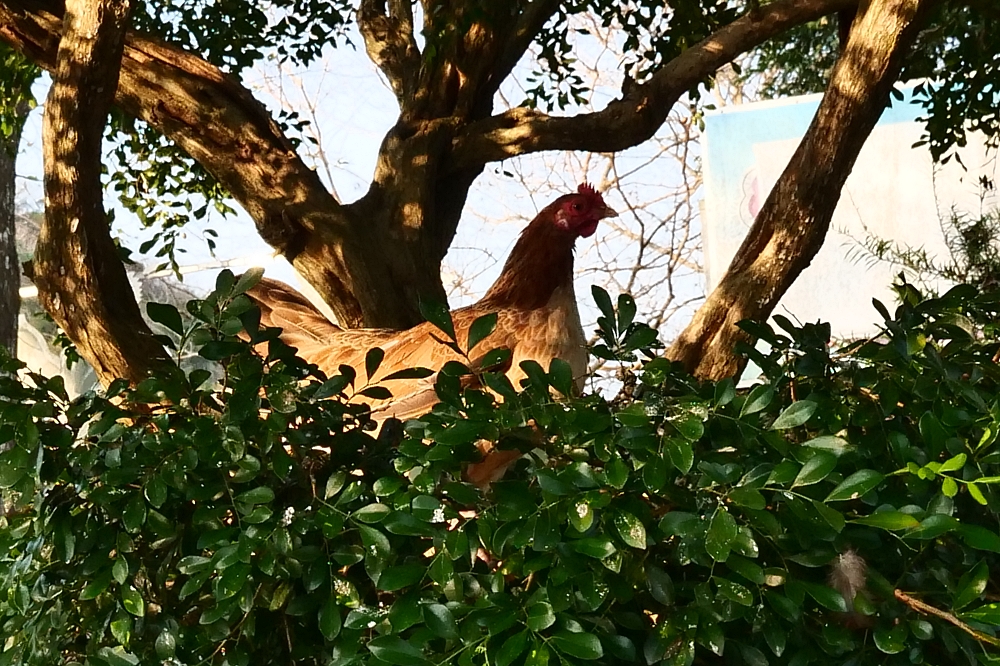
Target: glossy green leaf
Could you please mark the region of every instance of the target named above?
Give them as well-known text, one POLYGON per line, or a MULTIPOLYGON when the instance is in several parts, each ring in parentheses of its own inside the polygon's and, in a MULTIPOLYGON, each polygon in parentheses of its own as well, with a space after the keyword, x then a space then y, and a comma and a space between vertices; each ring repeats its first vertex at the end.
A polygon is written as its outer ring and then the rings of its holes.
POLYGON ((748 487, 739 487, 733 489, 728 496, 731 502, 736 505, 756 510, 763 510, 766 506, 766 501, 764 497, 758 490, 748 487))
POLYGON ((340 612, 340 608, 336 601, 335 597, 330 596, 319 609, 317 619, 320 632, 325 639, 329 641, 333 641, 341 631, 342 623, 340 612))
POLYGON ((525 660, 525 666, 548 666, 550 655, 548 648, 539 641, 535 641, 528 653, 525 660))
POLYGON ((944 473, 960 470, 966 465, 967 455, 964 453, 959 453, 941 464, 940 468, 938 470, 939 473, 944 473))
POLYGON ((723 597, 743 606, 751 606, 754 602, 753 595, 747 587, 739 583, 720 578, 716 580, 719 594, 723 597))
POLYGON ((176 652, 177 642, 176 633, 169 629, 163 629, 157 636, 154 646, 157 657, 164 660, 168 659, 174 656, 176 652))
POLYGON ((697 639, 700 644, 714 654, 721 657, 725 653, 726 638, 721 626, 719 624, 711 622, 703 622, 698 625, 697 639))
POLYGON ((958 483, 951 477, 943 477, 941 489, 943 495, 950 498, 954 497, 958 492, 958 483))
POLYGON ((505 640, 496 654, 495 660, 497 666, 509 666, 519 657, 523 654, 528 644, 529 632, 526 630, 517 633, 505 640))
POLYGON ((971 620, 997 626, 1000 626, 1000 603, 990 603, 978 607, 972 610, 961 613, 959 617, 964 620, 971 620))
POLYGON ((138 666, 140 662, 139 658, 121 646, 116 646, 112 648, 106 647, 100 648, 97 652, 101 659, 111 666, 138 666))
POLYGON ((85 584, 80 594, 80 600, 85 601, 93 599, 106 591, 110 584, 112 579, 112 570, 109 566, 108 568, 100 572, 85 584))
POLYGON ((694 442, 700 439, 704 433, 704 425, 701 417, 695 414, 686 414, 670 421, 673 426, 674 426, 680 435, 690 442, 694 442))
POLYGON ((646 547, 646 533, 644 525, 633 515, 624 511, 619 511, 614 514, 613 522, 617 532, 623 541, 631 547, 644 550, 646 547))
POLYGON ((217 588, 216 598, 219 600, 227 599, 237 594, 249 579, 251 573, 251 569, 250 565, 242 563, 237 563, 226 568, 219 577, 217 588))
POLYGON ((874 630, 873 636, 876 647, 882 652, 888 654, 896 654, 903 651, 907 645, 905 641, 908 631, 906 623, 901 623, 888 628, 881 627, 874 630))
POLYGON ((264 269, 260 267, 252 267, 247 269, 244 273, 240 275, 233 288, 232 295, 237 295, 242 294, 258 284, 263 276, 264 269))
POLYGON ((911 529, 918 526, 919 522, 913 515, 896 511, 881 511, 863 517, 851 520, 851 523, 866 525, 892 531, 897 530, 911 529))
POLYGON ((616 321, 615 314, 611 299, 606 290, 597 285, 591 285, 591 291, 592 297, 604 317, 609 321, 616 321))
POLYGON ((179 312, 175 306, 168 304, 164 304, 152 302, 146 303, 146 310, 147 314, 151 320, 164 326, 173 332, 179 335, 183 334, 183 323, 179 312))
POLYGON ((595 635, 583 632, 575 633, 562 631, 553 635, 550 640, 550 644, 558 651, 573 657, 585 660, 593 660, 601 658, 604 654, 600 640, 595 635))
POLYGON ((668 573, 662 569, 656 566, 650 566, 646 571, 646 583, 650 593, 657 601, 665 606, 672 606, 674 602, 674 585, 668 573))
POLYGON ((985 590, 990 576, 990 572, 986 562, 980 562, 977 566, 963 575, 957 584, 952 604, 952 608, 956 610, 960 610, 979 598, 985 590))
POLYGON ((724 508, 718 508, 711 521, 705 538, 705 549, 712 558, 717 561, 725 561, 729 554, 731 546, 737 535, 737 525, 735 519, 724 508))
POLYGON ((694 461, 694 454, 692 446, 690 442, 680 438, 672 437, 664 440, 664 445, 670 460, 674 467, 683 474, 687 474, 692 468, 694 461))
POLYGON ((457 623, 452 613, 447 606, 440 604, 427 604, 422 607, 423 618, 428 627, 439 637, 447 639, 455 638, 458 636, 457 623))
POLYGON ((483 340, 493 332, 496 326, 498 316, 496 312, 493 312, 482 315, 474 320, 469 329, 466 351, 470 352, 483 340))
POLYGON ((967 546, 981 550, 1000 553, 1000 535, 990 530, 980 526, 967 524, 960 524, 958 530, 967 546))
POLYGON ((549 627, 554 624, 556 619, 552 606, 547 602, 537 602, 527 606, 525 623, 527 627, 533 631, 539 632, 549 627))
POLYGON ((413 564, 411 565, 400 565, 387 568, 380 576, 378 582, 378 589, 385 591, 395 591, 415 584, 421 581, 427 572, 427 567, 421 565, 413 564))
POLYGON ((419 308, 421 316, 446 335, 449 340, 453 342, 457 342, 453 323, 450 311, 446 304, 437 301, 425 300, 419 301, 419 308))
POLYGON ((248 490, 237 495, 234 499, 236 502, 250 505, 263 504, 272 502, 275 498, 274 491, 270 488, 262 486, 248 490))
POLYGON ((786 408, 775 420, 770 427, 775 430, 794 428, 805 424, 815 412, 818 406, 816 402, 809 400, 801 400, 793 403, 786 408))
POLYGON ((839 592, 827 586, 814 583, 801 583, 807 593, 818 603, 822 606, 830 610, 843 613, 849 610, 843 597, 839 592))
POLYGON ((126 611, 137 617, 145 617, 145 602, 140 593, 131 586, 126 586, 121 589, 121 594, 122 604, 126 611))
POLYGON ((748 416, 761 411, 767 407, 774 398, 774 393, 773 388, 769 385, 758 385, 750 393, 741 410, 740 417, 748 416))
POLYGON ((921 521, 920 525, 904 534, 905 538, 927 540, 934 539, 948 532, 958 529, 960 525, 958 520, 953 517, 942 514, 933 514, 921 521))
POLYGON ((353 513, 351 517, 362 522, 370 524, 378 523, 385 519, 393 510, 387 505, 379 503, 372 503, 360 508, 353 513))
POLYGON ((742 556, 730 552, 725 564, 732 570, 754 584, 761 585, 765 583, 765 576, 764 569, 752 561, 742 556))
POLYGON ((144 499, 139 495, 134 495, 126 506, 122 516, 122 523, 126 530, 130 532, 137 532, 142 526, 146 519, 146 504, 144 499))
POLYGON ((821 451, 818 451, 804 463, 802 467, 792 483, 792 488, 811 485, 819 482, 826 478, 835 469, 837 462, 837 457, 832 454, 821 451))
POLYGON ((128 580, 129 570, 128 564, 125 558, 120 556, 116 559, 112 569, 112 577, 119 585, 123 585, 128 580))
POLYGON ((764 592, 764 597, 770 606, 774 609, 777 614, 781 616, 789 622, 796 623, 799 619, 802 611, 801 606, 790 599, 786 596, 777 592, 768 590, 764 592))
POLYGON ((843 439, 835 436, 824 435, 813 438, 802 443, 802 446, 823 451, 839 456, 848 451, 853 449, 850 443, 843 439))
POLYGON ((983 506, 987 506, 988 501, 982 491, 975 482, 970 482, 965 484, 970 496, 978 503, 983 506))
POLYGON ((765 614, 762 624, 762 630, 766 643, 775 656, 780 658, 784 654, 787 643, 787 636, 785 628, 777 619, 772 616, 765 614))
POLYGON ((380 348, 376 347, 371 349, 366 353, 365 360, 365 365, 366 379, 370 382, 375 376, 385 357, 385 352, 380 348))
POLYGON ((864 469, 856 472, 849 476, 831 491, 824 501, 827 502, 855 499, 867 493, 879 485, 882 481, 884 477, 881 473, 870 469, 864 469))
POLYGON ((410 643, 395 635, 378 636, 369 641, 365 647, 377 658, 382 661, 397 666, 415 666, 427 663, 420 651, 410 643))
POLYGON ((145 484, 144 491, 144 495, 151 505, 156 508, 161 508, 166 501, 168 494, 168 489, 166 484, 160 476, 154 476, 145 484))
POLYGON ((607 463, 605 470, 605 476, 609 484, 618 489, 623 488, 628 478, 629 471, 627 465, 621 458, 615 457, 607 463))

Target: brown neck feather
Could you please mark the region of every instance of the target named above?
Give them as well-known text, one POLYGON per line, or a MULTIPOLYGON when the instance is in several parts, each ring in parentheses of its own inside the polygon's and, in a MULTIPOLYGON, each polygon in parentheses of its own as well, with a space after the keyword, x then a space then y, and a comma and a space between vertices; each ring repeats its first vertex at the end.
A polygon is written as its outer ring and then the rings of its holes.
POLYGON ((532 309, 544 306, 558 287, 573 283, 573 251, 575 235, 559 229, 552 224, 550 216, 544 211, 524 229, 509 256, 500 275, 480 302, 500 306, 532 309))

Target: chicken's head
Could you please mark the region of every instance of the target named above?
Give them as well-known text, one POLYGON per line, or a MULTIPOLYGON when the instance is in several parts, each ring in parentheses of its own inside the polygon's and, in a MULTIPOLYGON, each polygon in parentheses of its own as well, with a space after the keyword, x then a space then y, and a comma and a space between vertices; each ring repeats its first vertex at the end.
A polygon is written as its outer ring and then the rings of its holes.
POLYGON ((571 233, 576 237, 589 237, 594 233, 600 220, 609 217, 616 217, 617 213, 604 203, 603 196, 590 185, 585 183, 579 186, 577 193, 562 196, 555 202, 554 223, 557 228, 571 233))

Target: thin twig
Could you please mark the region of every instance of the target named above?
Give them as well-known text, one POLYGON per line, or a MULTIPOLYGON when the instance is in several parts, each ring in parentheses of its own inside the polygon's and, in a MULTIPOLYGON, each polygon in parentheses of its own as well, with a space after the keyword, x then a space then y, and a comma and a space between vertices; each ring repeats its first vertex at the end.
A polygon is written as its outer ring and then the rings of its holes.
POLYGON ((894 596, 900 601, 918 612, 931 615, 943 620, 957 627, 972 636, 977 640, 981 642, 987 643, 995 647, 1000 647, 1000 639, 986 634, 974 629, 951 614, 936 608, 912 597, 898 589, 894 591, 894 596))

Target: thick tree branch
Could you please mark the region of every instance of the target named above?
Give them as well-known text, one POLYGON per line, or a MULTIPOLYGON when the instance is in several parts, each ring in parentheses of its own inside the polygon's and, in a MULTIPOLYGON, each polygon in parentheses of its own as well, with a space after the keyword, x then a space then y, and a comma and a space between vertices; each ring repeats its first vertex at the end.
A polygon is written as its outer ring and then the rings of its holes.
POLYGON ((747 338, 735 325, 745 319, 765 320, 800 273, 805 269, 822 246, 843 187, 861 149, 889 101, 890 92, 926 15, 938 0, 872 0, 855 21, 846 48, 835 67, 825 95, 811 125, 789 163, 769 195, 722 280, 666 354, 668 358, 682 362, 689 371, 702 378, 719 379, 737 374, 741 364, 734 351, 736 342, 747 338))
POLYGON ((101 147, 104 128, 117 85, 129 8, 129 0, 67 0, 64 26, 43 123, 46 210, 35 253, 35 275, 41 303, 76 344, 105 386, 120 376, 138 384, 153 368, 170 365, 169 357, 143 321, 126 273, 109 232, 109 224, 103 208, 103 188, 100 180, 102 157, 101 147))
POLYGON ((792 27, 856 5, 858 0, 777 0, 761 7, 755 16, 747 15, 735 21, 665 64, 646 82, 633 88, 623 98, 612 102, 602 111, 566 117, 551 116, 535 110, 519 107, 468 126, 456 138, 453 144, 452 162, 456 168, 466 168, 529 153, 550 150, 581 150, 597 152, 614 152, 634 146, 650 138, 664 122, 670 110, 683 94, 737 56, 792 27))
POLYGON ((413 95, 420 67, 420 54, 414 36, 412 8, 409 0, 390 0, 388 8, 385 0, 362 0, 358 12, 358 25, 363 37, 368 55, 388 80, 402 108, 413 95))

